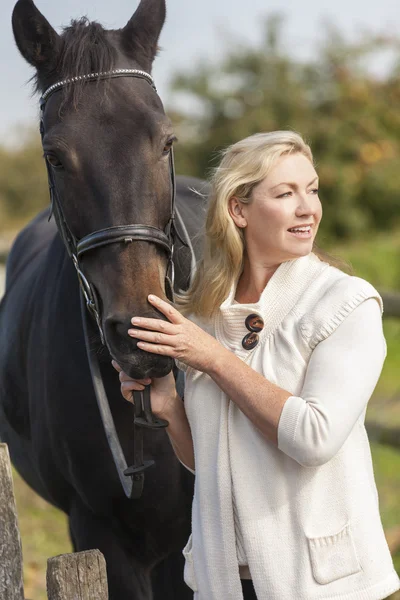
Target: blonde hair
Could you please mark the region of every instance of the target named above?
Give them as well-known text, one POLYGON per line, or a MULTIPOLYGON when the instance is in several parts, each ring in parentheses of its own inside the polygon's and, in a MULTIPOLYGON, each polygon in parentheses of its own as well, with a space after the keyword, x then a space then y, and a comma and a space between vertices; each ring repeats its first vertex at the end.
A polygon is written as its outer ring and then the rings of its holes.
POLYGON ((238 280, 243 268, 244 252, 245 248, 243 231, 234 222, 229 212, 229 201, 234 196, 242 202, 247 204, 251 202, 253 189, 267 176, 279 158, 292 153, 301 153, 313 163, 313 156, 310 148, 298 133, 290 131, 277 131, 268 133, 259 133, 246 138, 225 149, 222 153, 222 159, 211 179, 211 189, 205 226, 204 252, 189 290, 177 297, 177 305, 184 314, 192 314, 207 318, 214 315, 228 295, 234 282, 238 280))

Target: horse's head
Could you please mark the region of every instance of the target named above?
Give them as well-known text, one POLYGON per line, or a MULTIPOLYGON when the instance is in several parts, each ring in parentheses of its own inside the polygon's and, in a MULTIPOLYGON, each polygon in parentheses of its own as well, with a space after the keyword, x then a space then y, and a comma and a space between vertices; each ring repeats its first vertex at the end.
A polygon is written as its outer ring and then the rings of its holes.
MULTIPOLYGON (((155 91, 146 80, 131 76, 89 82, 79 80, 52 94, 46 103, 43 122, 44 127, 43 148, 57 193, 62 212, 74 237, 78 239, 105 228, 133 224, 142 224, 164 230, 171 216, 171 180, 169 156, 174 138, 171 124, 155 91)), ((142 0, 136 12, 122 30, 105 30, 98 24, 85 20, 75 21, 59 35, 30 0, 18 0, 13 13, 13 27, 16 43, 23 57, 35 67, 38 91, 42 92, 55 83, 74 77, 120 69, 138 69, 150 73, 157 50, 158 39, 165 19, 165 0, 142 0)), ((132 377, 163 376, 172 368, 172 360, 140 351, 127 333, 133 315, 162 318, 146 300, 150 292, 165 298, 165 277, 169 258, 161 245, 141 240, 133 243, 113 243, 84 252, 80 261, 82 269, 96 292, 105 339, 111 354, 132 377)))

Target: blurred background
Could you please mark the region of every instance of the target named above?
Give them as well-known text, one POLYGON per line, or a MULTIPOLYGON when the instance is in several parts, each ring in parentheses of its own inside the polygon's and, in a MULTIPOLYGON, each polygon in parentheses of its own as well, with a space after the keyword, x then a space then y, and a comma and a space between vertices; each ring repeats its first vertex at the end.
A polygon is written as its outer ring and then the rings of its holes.
MULTIPOLYGON (((319 0, 285 1, 283 12, 278 0, 218 0, 191 1, 167 0, 168 18, 160 40, 162 50, 153 68, 158 89, 177 132, 176 160, 178 173, 206 177, 210 168, 217 164, 219 149, 255 132, 294 128, 311 143, 321 181, 320 194, 325 212, 318 239, 321 248, 350 262, 356 274, 365 278, 392 300, 383 322, 389 351, 382 376, 368 407, 367 420, 384 528, 398 573, 400 569, 400 322, 400 304, 397 299, 400 288, 400 11, 396 2, 387 0, 367 4, 361 0, 319 0)), ((38 133, 37 101, 28 82, 33 73, 16 51, 10 24, 13 0, 2 0, 3 16, 0 25, 1 94, 0 103, 0 291, 1 297, 6 256, 16 232, 40 209, 48 203, 47 183, 38 133)), ((25 564, 26 598, 44 600, 46 558, 71 551, 65 518, 37 496, 14 474, 25 564)), ((139 1, 68 0, 58 4, 49 0, 37 0, 36 4, 53 26, 67 25, 71 19, 86 15, 109 28, 124 27, 139 1)), ((400 600, 400 593, 390 598, 400 600)))

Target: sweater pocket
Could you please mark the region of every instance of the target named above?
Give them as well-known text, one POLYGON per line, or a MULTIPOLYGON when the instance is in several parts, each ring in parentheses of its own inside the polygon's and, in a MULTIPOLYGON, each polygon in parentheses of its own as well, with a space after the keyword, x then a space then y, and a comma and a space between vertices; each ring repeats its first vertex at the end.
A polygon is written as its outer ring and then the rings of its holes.
POLYGON ((322 537, 307 537, 313 575, 315 580, 321 584, 327 584, 339 579, 362 571, 356 552, 350 526, 348 522, 339 532, 333 535, 322 537))
POLYGON ((189 539, 185 547, 182 552, 185 559, 184 576, 184 581, 189 587, 192 591, 197 592, 197 585, 195 575, 193 557, 192 539, 192 535, 190 535, 189 539))

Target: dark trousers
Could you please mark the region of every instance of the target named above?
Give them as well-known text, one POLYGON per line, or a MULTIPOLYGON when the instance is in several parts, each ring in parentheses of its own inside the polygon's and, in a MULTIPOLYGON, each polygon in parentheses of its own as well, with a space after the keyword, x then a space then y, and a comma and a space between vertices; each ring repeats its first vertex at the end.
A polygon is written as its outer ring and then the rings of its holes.
POLYGON ((244 600, 257 600, 257 597, 251 580, 241 580, 243 593, 244 600))

